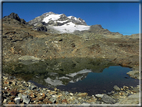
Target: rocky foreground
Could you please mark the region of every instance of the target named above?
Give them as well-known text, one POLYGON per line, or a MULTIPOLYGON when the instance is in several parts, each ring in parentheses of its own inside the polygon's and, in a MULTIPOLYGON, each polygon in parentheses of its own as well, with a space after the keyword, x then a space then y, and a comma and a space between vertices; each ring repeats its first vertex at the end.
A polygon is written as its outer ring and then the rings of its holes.
POLYGON ((23 104, 21 105, 28 104, 65 104, 76 104, 78 105, 82 104, 86 105, 95 104, 111 104, 115 105, 124 104, 139 104, 139 98, 140 94, 139 89, 140 88, 139 85, 136 87, 131 87, 133 86, 127 87, 128 86, 119 87, 115 85, 113 90, 112 91, 107 93, 108 94, 102 94, 102 93, 89 96, 88 95, 86 92, 82 93, 73 93, 65 91, 62 91, 56 88, 53 89, 55 90, 50 90, 47 88, 42 88, 38 87, 33 84, 29 82, 27 82, 19 78, 14 78, 5 74, 3 74, 3 78, 2 95, 3 93, 2 102, 4 104, 23 104))

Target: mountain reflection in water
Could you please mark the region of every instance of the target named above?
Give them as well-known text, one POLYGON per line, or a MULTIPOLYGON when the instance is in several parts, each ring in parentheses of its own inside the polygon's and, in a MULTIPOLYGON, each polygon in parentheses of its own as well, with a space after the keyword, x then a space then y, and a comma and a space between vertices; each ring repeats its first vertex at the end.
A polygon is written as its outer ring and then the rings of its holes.
POLYGON ((138 85, 138 80, 130 78, 126 73, 131 70, 130 68, 122 67, 111 63, 107 60, 101 59, 81 58, 75 58, 69 59, 71 58, 64 58, 66 59, 61 59, 51 60, 41 61, 37 63, 30 63, 26 64, 26 62, 20 63, 13 63, 8 65, 3 65, 3 71, 4 73, 8 73, 12 75, 20 77, 37 85, 41 87, 45 87, 52 88, 56 87, 62 90, 65 90, 73 92, 79 91, 80 92, 86 92, 90 95, 96 93, 102 93, 113 90, 113 85, 117 85, 120 87, 124 85, 130 86, 134 86, 138 85), (127 79, 123 77, 128 77, 127 79))

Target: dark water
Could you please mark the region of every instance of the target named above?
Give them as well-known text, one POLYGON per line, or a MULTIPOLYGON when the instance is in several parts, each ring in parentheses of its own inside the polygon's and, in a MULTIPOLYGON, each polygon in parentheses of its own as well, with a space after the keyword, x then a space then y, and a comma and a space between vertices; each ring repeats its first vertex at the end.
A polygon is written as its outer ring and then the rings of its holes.
POLYGON ((56 87, 62 90, 66 90, 72 92, 86 92, 90 95, 98 93, 105 93, 110 91, 113 90, 113 86, 116 85, 120 87, 125 86, 123 85, 130 86, 134 86, 138 85, 139 81, 135 79, 133 79, 126 74, 129 71, 131 71, 131 69, 127 67, 121 67, 121 66, 110 63, 109 60, 99 59, 95 59, 83 58, 85 59, 79 58, 73 58, 71 59, 65 59, 47 60, 43 62, 35 63, 26 62, 18 63, 12 63, 7 65, 3 65, 3 72, 8 73, 14 76, 23 78, 27 81, 33 82, 35 84, 40 87, 45 87, 52 88, 56 87))

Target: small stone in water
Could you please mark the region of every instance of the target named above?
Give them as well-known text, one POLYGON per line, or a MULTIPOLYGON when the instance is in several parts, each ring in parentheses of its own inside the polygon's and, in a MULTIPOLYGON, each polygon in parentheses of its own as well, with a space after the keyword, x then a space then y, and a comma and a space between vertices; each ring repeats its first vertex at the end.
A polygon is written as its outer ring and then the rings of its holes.
POLYGON ((115 91, 120 91, 120 88, 116 85, 113 87, 115 91))

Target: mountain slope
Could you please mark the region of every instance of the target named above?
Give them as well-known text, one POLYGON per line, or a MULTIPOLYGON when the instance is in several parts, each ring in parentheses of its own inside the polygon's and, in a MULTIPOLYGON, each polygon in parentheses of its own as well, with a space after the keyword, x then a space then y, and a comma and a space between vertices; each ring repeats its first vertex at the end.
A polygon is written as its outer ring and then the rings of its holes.
MULTIPOLYGON (((26 55, 34 56, 40 58, 44 59, 65 58, 73 58, 78 57, 85 58, 83 57, 98 58, 105 58, 110 59, 119 64, 130 66, 138 65, 139 60, 139 40, 135 38, 125 38, 124 36, 119 38, 115 38, 115 37, 117 33, 114 33, 113 37, 109 36, 104 36, 104 31, 106 30, 101 27, 101 25, 93 25, 90 30, 94 29, 93 30, 94 33, 90 33, 88 29, 88 31, 82 31, 80 35, 70 34, 53 34, 46 32, 37 31, 33 30, 33 26, 30 26, 27 24, 22 23, 18 20, 13 17, 13 18, 6 17, 2 19, 3 23, 3 30, 2 34, 3 44, 3 61, 15 61, 20 57, 26 55), (83 36, 87 37, 87 36, 91 39, 85 40, 87 39, 83 36)), ((107 30, 105 31, 108 32, 108 35, 112 35, 113 33, 107 30)), ((47 24, 43 25, 44 26, 47 24)))

